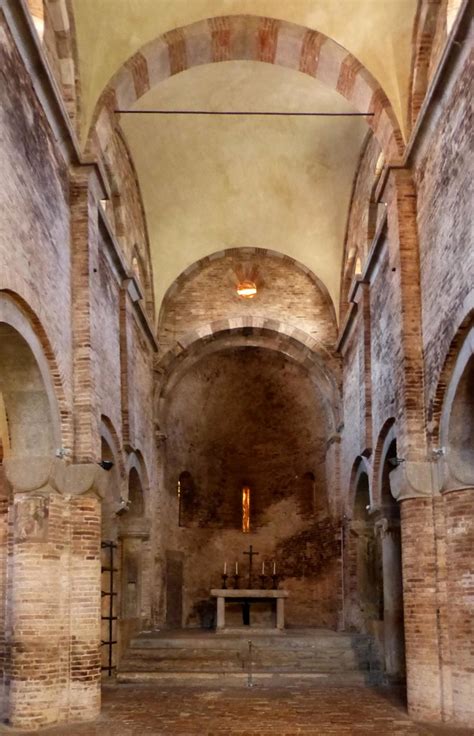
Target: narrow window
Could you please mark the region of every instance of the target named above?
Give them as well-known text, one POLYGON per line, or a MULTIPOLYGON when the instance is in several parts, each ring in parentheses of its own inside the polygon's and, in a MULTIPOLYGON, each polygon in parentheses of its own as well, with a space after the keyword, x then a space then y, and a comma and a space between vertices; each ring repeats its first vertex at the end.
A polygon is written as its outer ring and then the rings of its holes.
POLYGON ((244 486, 242 490, 242 530, 245 534, 250 532, 250 487, 244 486))

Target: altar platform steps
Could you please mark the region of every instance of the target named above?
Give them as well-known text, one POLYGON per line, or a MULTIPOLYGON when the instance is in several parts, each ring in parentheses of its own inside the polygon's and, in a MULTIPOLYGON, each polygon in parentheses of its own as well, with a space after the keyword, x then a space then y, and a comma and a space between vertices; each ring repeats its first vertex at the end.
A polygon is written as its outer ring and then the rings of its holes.
POLYGON ((223 682, 227 685, 245 683, 248 677, 250 656, 252 661, 252 676, 254 681, 270 684, 286 682, 297 684, 319 680, 327 683, 352 685, 380 683, 382 674, 370 638, 362 635, 315 630, 287 630, 280 635, 270 635, 254 629, 240 633, 219 634, 199 631, 159 632, 141 635, 133 640, 120 664, 117 676, 118 682, 159 682, 163 684, 198 685, 223 682))

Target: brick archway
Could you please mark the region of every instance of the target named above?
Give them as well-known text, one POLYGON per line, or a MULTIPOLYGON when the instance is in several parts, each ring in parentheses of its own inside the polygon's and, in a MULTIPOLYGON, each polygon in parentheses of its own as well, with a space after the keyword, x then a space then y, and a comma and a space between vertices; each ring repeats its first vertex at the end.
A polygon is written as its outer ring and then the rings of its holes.
POLYGON ((397 427, 395 417, 390 417, 384 423, 379 433, 377 440, 373 457, 372 474, 370 478, 371 496, 371 502, 374 507, 380 507, 382 503, 382 477, 384 465, 387 457, 387 452, 392 442, 397 436, 397 427))
POLYGON ((211 264, 227 258, 238 257, 245 258, 257 256, 263 258, 272 258, 293 266, 299 271, 307 276, 324 296, 332 321, 336 324, 336 315, 334 305, 328 290, 323 281, 315 275, 313 271, 299 261, 283 253, 271 249, 255 247, 242 247, 238 248, 230 248, 212 253, 194 262, 181 273, 168 288, 162 300, 158 322, 158 334, 170 300, 186 283, 211 264))
POLYGON ((283 66, 312 76, 346 98, 358 111, 374 113, 366 119, 390 164, 400 162, 404 151, 403 138, 393 110, 381 86, 354 56, 332 39, 315 30, 271 18, 246 15, 210 18, 168 32, 145 45, 124 63, 105 88, 95 108, 90 134, 93 142, 102 152, 106 150, 119 118, 113 112, 118 109, 128 110, 147 92, 169 77, 198 65, 235 60, 259 61, 283 66))
POLYGON ((13 327, 23 338, 31 350, 36 360, 45 384, 50 403, 50 407, 55 429, 55 436, 60 446, 70 451, 73 446, 73 422, 71 410, 64 390, 63 375, 57 361, 56 353, 40 320, 34 311, 21 296, 10 290, 0 290, 0 321, 13 327))
POLYGON ((339 366, 336 360, 315 340, 302 331, 274 321, 253 317, 245 317, 208 323, 190 333, 183 338, 159 360, 155 368, 159 377, 155 405, 155 416, 161 423, 164 417, 167 398, 173 386, 194 361, 199 360, 206 354, 232 346, 241 345, 261 347, 281 353, 303 366, 313 377, 315 384, 322 395, 329 426, 329 434, 335 433, 341 419, 341 401, 339 379, 339 366))

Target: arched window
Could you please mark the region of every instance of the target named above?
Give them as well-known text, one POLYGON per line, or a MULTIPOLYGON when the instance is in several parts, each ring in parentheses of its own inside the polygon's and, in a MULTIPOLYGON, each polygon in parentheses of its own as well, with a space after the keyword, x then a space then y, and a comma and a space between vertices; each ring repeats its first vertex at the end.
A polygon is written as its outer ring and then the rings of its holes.
POLYGON ((139 475, 135 467, 130 470, 129 481, 128 504, 129 507, 128 516, 136 518, 144 516, 144 502, 142 486, 139 475))

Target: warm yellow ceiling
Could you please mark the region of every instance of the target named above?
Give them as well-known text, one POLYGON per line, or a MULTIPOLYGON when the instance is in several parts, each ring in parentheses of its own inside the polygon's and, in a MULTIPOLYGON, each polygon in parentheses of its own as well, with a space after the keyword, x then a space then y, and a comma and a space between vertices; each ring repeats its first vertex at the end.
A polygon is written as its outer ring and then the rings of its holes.
MULTIPOLYGON (((305 263, 325 283, 337 308, 344 233, 353 178, 367 126, 361 118, 179 118, 148 116, 123 116, 121 121, 138 173, 149 228, 157 306, 169 285, 186 267, 203 256, 228 247, 255 246, 281 251, 305 263)), ((74 0, 81 83, 81 119, 84 138, 98 97, 115 72, 140 47, 165 32, 210 17, 234 14, 269 16, 312 28, 327 34, 358 58, 384 87, 403 128, 407 107, 412 29, 417 0, 74 0)), ((349 102, 314 79, 290 69, 255 62, 235 61, 196 67, 166 80, 138 101, 135 107, 277 110, 315 110, 350 111, 349 102)))
POLYGON ((389 98, 403 130, 406 118, 411 55, 411 38, 417 0, 73 0, 81 78, 81 117, 83 131, 87 129, 96 102, 106 84, 123 63, 144 44, 172 29, 214 16, 245 14, 266 16, 288 21, 317 30, 334 39, 360 60, 381 84, 389 98))
MULTIPOLYGON (((305 263, 323 280, 337 305, 344 232, 353 177, 363 139, 369 128, 361 118, 223 118, 136 116, 123 116, 121 122, 136 166, 143 195, 153 257, 156 301, 159 305, 164 292, 176 277, 195 260, 224 248, 250 246, 275 249, 305 263)), ((292 70, 254 62, 233 61, 197 67, 169 79, 141 99, 136 108, 200 108, 220 110, 235 107, 236 100, 240 109, 351 111, 347 101, 312 78, 292 70)))

